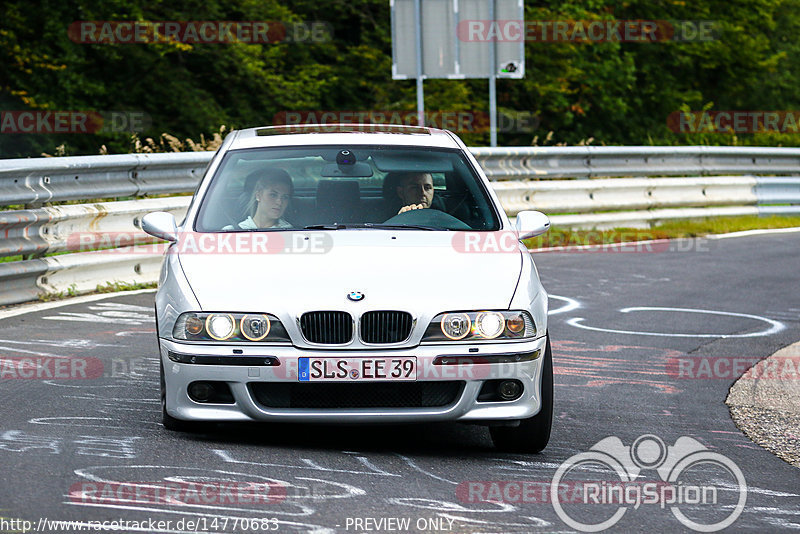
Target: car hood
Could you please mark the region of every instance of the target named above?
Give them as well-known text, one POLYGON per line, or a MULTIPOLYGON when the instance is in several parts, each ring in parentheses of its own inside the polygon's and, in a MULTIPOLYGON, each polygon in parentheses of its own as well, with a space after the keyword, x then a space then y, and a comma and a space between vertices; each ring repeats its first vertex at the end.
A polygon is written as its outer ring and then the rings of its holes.
POLYGON ((515 291, 522 266, 522 251, 484 253, 462 253, 454 240, 458 232, 359 230, 338 230, 321 232, 270 232, 267 237, 294 243, 293 252, 277 251, 270 253, 249 253, 245 248, 235 253, 180 253, 179 258, 187 280, 204 311, 262 312, 298 316, 304 312, 315 310, 342 310, 363 312, 369 310, 404 310, 415 314, 464 309, 506 309, 515 291), (365 296, 359 303, 346 298, 350 292, 361 292, 365 296))

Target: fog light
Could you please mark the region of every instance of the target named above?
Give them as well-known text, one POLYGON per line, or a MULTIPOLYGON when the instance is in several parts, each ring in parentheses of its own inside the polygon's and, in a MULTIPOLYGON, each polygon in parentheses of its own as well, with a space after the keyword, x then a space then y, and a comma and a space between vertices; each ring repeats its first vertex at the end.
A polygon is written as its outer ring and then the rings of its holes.
POLYGON ((206 382, 193 382, 189 387, 188 392, 191 399, 197 402, 207 402, 211 398, 214 393, 214 387, 210 384, 206 382))
POLYGON ((522 391, 522 387, 519 381, 513 380, 505 380, 500 383, 498 387, 498 393, 502 400, 507 400, 505 401, 513 400, 517 398, 521 395, 522 391))

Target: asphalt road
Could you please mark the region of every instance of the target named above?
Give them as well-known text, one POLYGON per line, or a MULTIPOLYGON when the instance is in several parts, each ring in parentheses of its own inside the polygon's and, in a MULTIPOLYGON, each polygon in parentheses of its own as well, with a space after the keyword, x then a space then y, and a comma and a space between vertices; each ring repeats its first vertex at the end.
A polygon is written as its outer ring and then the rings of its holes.
POLYGON ((550 325, 555 373, 555 413, 551 443, 542 454, 529 456, 494 452, 487 428, 454 424, 377 426, 221 425, 209 427, 208 434, 176 434, 161 428, 151 292, 118 296, 0 319, 0 346, 3 359, 68 357, 75 361, 48 364, 52 377, 15 378, 7 364, 0 366, 0 460, 4 469, 0 495, 0 531, 19 531, 24 518, 44 532, 75 532, 39 520, 74 520, 89 528, 99 521, 128 521, 125 532, 390 532, 549 532, 574 530, 575 521, 593 525, 617 517, 610 531, 688 531, 689 520, 706 526, 733 518, 730 531, 775 532, 800 529, 800 471, 746 439, 733 423, 724 401, 730 386, 752 362, 800 339, 800 232, 705 241, 684 241, 656 247, 656 251, 540 253, 534 254, 544 285, 552 295, 550 325), (550 483, 559 471, 565 472, 560 512, 550 501, 550 483), (635 489, 624 502, 604 500, 597 488, 635 489), (671 490, 655 503, 641 499, 647 483, 657 491, 671 490), (564 462, 584 458, 594 445, 590 460, 566 472, 564 462), (257 490, 233 494, 249 483, 269 483, 257 490), (220 493, 192 494, 197 487, 226 489, 220 493), (706 462, 682 462, 693 449, 706 462), (613 471, 615 463, 603 454, 615 457, 625 472, 613 471), (594 500, 587 503, 583 492, 590 486, 594 500), (673 478, 657 469, 673 465, 673 478), (620 486, 626 475, 640 483, 620 486), (180 490, 164 494, 169 482, 180 490))

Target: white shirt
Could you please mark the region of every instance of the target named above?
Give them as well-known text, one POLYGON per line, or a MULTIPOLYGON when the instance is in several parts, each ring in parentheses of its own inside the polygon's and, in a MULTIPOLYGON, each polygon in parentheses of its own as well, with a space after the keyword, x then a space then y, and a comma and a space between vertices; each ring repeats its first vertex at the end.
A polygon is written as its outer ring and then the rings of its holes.
MULTIPOLYGON (((256 224, 251 215, 246 219, 238 223, 237 225, 240 229, 247 230, 251 230, 260 228, 256 224)), ((284 219, 279 219, 271 228, 292 228, 292 225, 284 219)), ((232 230, 234 229, 233 225, 228 225, 224 227, 223 226, 222 230, 232 230)))

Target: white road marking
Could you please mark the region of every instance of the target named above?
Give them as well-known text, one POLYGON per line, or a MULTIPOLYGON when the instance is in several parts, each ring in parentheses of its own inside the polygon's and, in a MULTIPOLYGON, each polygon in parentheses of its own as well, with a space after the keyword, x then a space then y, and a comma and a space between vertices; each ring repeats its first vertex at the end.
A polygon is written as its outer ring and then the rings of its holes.
POLYGON ((50 340, 36 340, 22 341, 16 340, 0 339, 0 343, 18 344, 25 345, 41 345, 65 348, 83 348, 106 347, 113 347, 117 345, 112 344, 96 343, 92 341, 83 339, 50 340))
POLYGON ((553 315, 565 313, 577 309, 581 307, 581 302, 571 298, 550 294, 547 296, 552 299, 561 300, 567 303, 563 306, 554 310, 549 310, 548 315, 553 315))
MULTIPOLYGON (((235 481, 259 479, 264 482, 281 484, 285 487, 293 485, 274 478, 249 473, 190 467, 155 465, 137 465, 119 466, 105 465, 73 470, 75 474, 84 479, 100 484, 158 489, 164 487, 163 482, 183 482, 200 478, 199 474, 162 476, 160 480, 141 481, 117 480, 96 474, 92 471, 104 470, 125 471, 131 472, 145 470, 168 470, 174 473, 181 471, 213 473, 213 477, 205 477, 205 482, 214 481, 235 481)), ((251 513, 264 510, 255 507, 264 503, 247 503, 255 506, 244 506, 242 502, 237 506, 222 505, 222 503, 205 504, 184 502, 166 495, 164 497, 169 497, 168 504, 182 508, 203 511, 222 510, 231 513, 242 512, 251 513)), ((110 499, 102 491, 99 497, 86 497, 78 482, 78 491, 71 490, 66 496, 73 502, 79 500, 78 504, 94 505, 98 504, 119 508, 127 508, 127 504, 135 504, 138 497, 134 492, 133 500, 128 499, 126 494, 122 499, 112 493, 110 498, 120 501, 111 503, 79 502, 83 499, 92 501, 110 499)), ((269 514, 296 517, 311 516, 317 511, 305 504, 283 500, 275 504, 284 504, 298 511, 294 511, 271 508, 269 514)), ((167 502, 163 502, 162 512, 175 512, 175 508, 166 508, 167 502)), ((150 505, 157 505, 153 502, 145 502, 139 504, 150 505)))
POLYGON ((312 495, 302 498, 306 498, 318 500, 333 499, 343 498, 358 497, 366 495, 366 491, 360 488, 349 484, 308 477, 294 477, 298 480, 306 480, 335 486, 343 489, 347 492, 343 494, 327 495, 312 495))
POLYGON ((493 501, 488 501, 480 503, 497 507, 493 509, 480 509, 468 508, 457 503, 445 501, 430 499, 408 497, 406 498, 390 498, 386 500, 391 504, 431 510, 439 512, 479 513, 502 513, 514 511, 516 507, 508 503, 493 501))
POLYGON ((664 307, 630 307, 618 310, 622 313, 642 311, 660 311, 707 314, 747 318, 765 322, 771 325, 769 329, 743 334, 704 334, 674 333, 639 331, 623 330, 589 326, 581 323, 586 319, 580 317, 568 319, 567 324, 578 328, 595 331, 620 334, 675 337, 718 338, 722 339, 733 338, 743 338, 769 336, 785 329, 785 325, 778 321, 757 315, 711 310, 664 307))
POLYGON ((42 417, 30 419, 28 422, 32 424, 52 425, 71 426, 79 426, 105 428, 126 428, 121 426, 114 426, 109 424, 117 421, 117 419, 105 417, 42 417), (81 423, 75 421, 86 421, 87 423, 81 423), (94 424, 88 423, 91 421, 96 423, 94 424))
POLYGON ((437 480, 439 480, 454 485, 458 485, 458 482, 453 481, 440 477, 429 472, 423 469, 418 466, 409 458, 400 454, 396 454, 401 458, 411 467, 419 472, 437 480))
POLYGON ((759 235, 781 233, 793 233, 800 232, 800 228, 796 227, 791 228, 761 229, 740 231, 723 234, 712 234, 704 237, 708 239, 723 239, 739 237, 745 237, 759 235))
POLYGON ((308 469, 326 472, 343 473, 365 475, 372 475, 399 477, 402 475, 390 473, 382 470, 359 471, 342 469, 327 468, 314 463, 309 460, 303 460, 306 465, 298 465, 254 462, 234 459, 228 451, 220 449, 214 449, 211 451, 224 461, 229 463, 270 467, 281 467, 291 469, 308 469))
MULTIPOLYGON (((445 518, 473 524, 483 524, 493 528, 504 527, 515 527, 542 528, 553 527, 552 523, 540 518, 533 516, 525 516, 520 519, 529 519, 531 523, 513 523, 507 522, 499 523, 495 520, 481 520, 474 518, 470 518, 452 515, 453 514, 437 514, 445 518)), ((500 529, 493 531, 495 532, 504 532, 504 530, 500 529)), ((563 532, 573 532, 575 531, 569 530, 563 532)), ((492 530, 487 531, 489 532, 493 532, 492 530)))
MULTIPOLYGON (((68 358, 68 356, 61 355, 50 353, 44 352, 34 351, 13 347, 4 346, 0 346, 0 350, 19 353, 32 354, 39 356, 47 357, 60 358, 68 358)), ((5 358, 0 358, 1 361, 5 358)))
POLYGON ((32 313, 77 304, 96 301, 114 297, 118 297, 152 292, 153 294, 157 289, 142 289, 140 290, 128 291, 104 294, 89 295, 85 296, 72 298, 61 301, 40 303, 29 304, 8 310, 0 311, 0 320, 25 314, 32 313))

